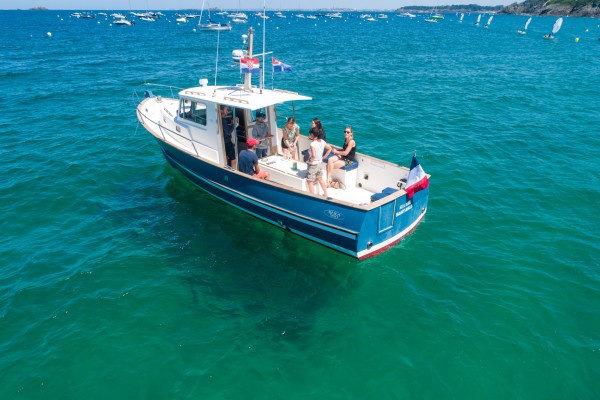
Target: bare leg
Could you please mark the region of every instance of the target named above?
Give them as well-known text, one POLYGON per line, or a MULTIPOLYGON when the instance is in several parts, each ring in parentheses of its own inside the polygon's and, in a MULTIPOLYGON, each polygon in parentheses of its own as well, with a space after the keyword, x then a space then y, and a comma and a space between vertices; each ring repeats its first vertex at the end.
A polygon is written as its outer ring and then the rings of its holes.
POLYGON ((327 190, 327 184, 326 186, 325 182, 321 176, 318 179, 318 181, 322 189, 324 198, 325 197, 328 197, 327 190))
POLYGON ((307 181, 308 188, 310 193, 314 194, 314 182, 312 181, 307 181))
POLYGON ((336 156, 332 156, 334 157, 329 158, 327 162, 327 171, 328 187, 330 187, 332 182, 332 174, 333 166, 334 162, 338 160, 338 157, 336 156))
POLYGON ((332 175, 333 169, 337 169, 342 168, 345 164, 345 162, 337 157, 333 157, 328 160, 327 167, 327 173, 329 184, 330 187, 332 180, 332 175))

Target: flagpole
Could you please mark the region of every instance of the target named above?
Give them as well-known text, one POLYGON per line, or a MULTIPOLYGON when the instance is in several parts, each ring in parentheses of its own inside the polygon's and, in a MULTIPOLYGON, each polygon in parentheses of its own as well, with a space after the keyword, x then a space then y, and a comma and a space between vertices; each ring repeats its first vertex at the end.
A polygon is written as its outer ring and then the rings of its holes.
MULTIPOLYGON (((248 48, 248 52, 247 57, 252 59, 253 55, 253 40, 254 30, 251 26, 249 30, 248 48)), ((249 72, 245 74, 244 83, 244 90, 251 90, 251 75, 252 75, 249 70, 249 72)))
POLYGON ((263 0, 263 44, 262 42, 263 48, 262 54, 263 64, 263 68, 261 72, 262 77, 261 90, 261 94, 262 92, 264 81, 264 75, 265 57, 265 53, 266 49, 265 48, 266 28, 266 20, 267 22, 266 15, 266 0, 263 0))

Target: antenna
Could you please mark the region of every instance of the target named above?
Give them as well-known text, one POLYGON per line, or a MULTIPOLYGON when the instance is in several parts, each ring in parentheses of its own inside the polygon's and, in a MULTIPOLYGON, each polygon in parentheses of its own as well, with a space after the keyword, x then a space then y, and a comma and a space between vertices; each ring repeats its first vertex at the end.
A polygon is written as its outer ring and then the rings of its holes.
POLYGON ((263 65, 261 73, 261 83, 260 87, 261 89, 261 93, 262 93, 264 82, 265 60, 265 53, 266 21, 267 21, 266 16, 266 0, 263 0, 263 38, 262 64, 263 65))
POLYGON ((215 70, 215 80, 214 87, 215 85, 214 92, 215 94, 216 92, 217 79, 218 65, 219 50, 220 36, 220 30, 217 30, 217 46, 216 51, 215 70))

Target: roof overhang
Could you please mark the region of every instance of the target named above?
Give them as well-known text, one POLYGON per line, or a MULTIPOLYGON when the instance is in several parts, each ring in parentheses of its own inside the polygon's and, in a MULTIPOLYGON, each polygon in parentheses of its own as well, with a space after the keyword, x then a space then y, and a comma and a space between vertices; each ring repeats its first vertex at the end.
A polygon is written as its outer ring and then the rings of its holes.
POLYGON ((201 86, 185 89, 179 92, 179 97, 195 101, 200 101, 214 103, 231 107, 240 108, 251 110, 258 110, 272 105, 295 101, 308 100, 312 100, 311 97, 301 95, 297 93, 281 90, 261 89, 254 87, 250 90, 245 90, 240 86, 201 86))

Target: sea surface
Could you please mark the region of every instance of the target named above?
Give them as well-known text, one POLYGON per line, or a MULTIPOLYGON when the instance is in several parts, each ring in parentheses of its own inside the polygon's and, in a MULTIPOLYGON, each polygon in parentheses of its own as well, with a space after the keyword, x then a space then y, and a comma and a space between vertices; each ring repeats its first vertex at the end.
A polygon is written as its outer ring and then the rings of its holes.
POLYGON ((466 15, 462 25, 453 13, 435 25, 390 14, 386 21, 367 22, 348 12, 340 19, 269 18, 263 35, 263 21, 252 15, 248 25, 235 25, 231 32, 194 32, 196 21, 177 25, 172 10, 155 23, 139 21, 132 27, 112 26, 103 16, 92 20, 70 18, 71 11, 0 11, 0 399, 600 399, 600 19, 566 18, 554 41, 544 39, 557 18, 535 16, 525 36, 517 35, 528 17, 496 15, 488 29, 474 26, 476 14, 466 15), (256 29, 255 52, 272 51, 272 56, 294 67, 292 74, 266 74, 265 83, 314 97, 296 108, 300 129, 306 134, 312 117, 321 118, 331 144, 341 145, 344 125, 352 124, 360 151, 408 166, 414 151, 431 179, 429 213, 413 234, 389 251, 366 261, 356 260, 257 220, 202 192, 167 164, 152 136, 137 124, 135 109, 145 82, 186 87, 196 85, 200 77, 222 85, 240 82, 239 70, 231 61, 231 51, 242 47, 242 37, 250 25, 256 29))

